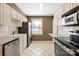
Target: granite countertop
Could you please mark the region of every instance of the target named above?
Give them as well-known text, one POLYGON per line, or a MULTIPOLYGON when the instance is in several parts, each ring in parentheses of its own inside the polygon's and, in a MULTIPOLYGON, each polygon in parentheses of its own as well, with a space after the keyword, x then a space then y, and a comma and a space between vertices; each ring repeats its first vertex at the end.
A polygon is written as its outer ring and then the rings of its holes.
POLYGON ((72 44, 71 43, 70 38, 68 37, 54 37, 55 39, 59 41, 66 46, 72 50, 75 51, 78 49, 79 49, 79 47, 77 47, 72 44))
POLYGON ((0 37, 0 45, 2 45, 9 42, 18 38, 23 35, 27 35, 25 34, 18 34, 16 35, 9 35, 2 37, 0 37))

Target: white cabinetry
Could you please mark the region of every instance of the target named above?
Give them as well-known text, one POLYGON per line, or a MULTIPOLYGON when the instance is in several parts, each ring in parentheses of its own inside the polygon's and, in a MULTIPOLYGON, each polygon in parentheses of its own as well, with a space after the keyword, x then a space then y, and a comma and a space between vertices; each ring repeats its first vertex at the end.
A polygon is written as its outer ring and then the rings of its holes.
POLYGON ((24 51, 27 46, 27 35, 26 34, 22 34, 22 36, 20 36, 20 55, 22 55, 24 51))
POLYGON ((2 56, 2 46, 0 46, 0 56, 2 56))
POLYGON ((5 25, 10 25, 11 23, 11 9, 8 5, 3 3, 2 5, 0 2, 0 24, 5 25))

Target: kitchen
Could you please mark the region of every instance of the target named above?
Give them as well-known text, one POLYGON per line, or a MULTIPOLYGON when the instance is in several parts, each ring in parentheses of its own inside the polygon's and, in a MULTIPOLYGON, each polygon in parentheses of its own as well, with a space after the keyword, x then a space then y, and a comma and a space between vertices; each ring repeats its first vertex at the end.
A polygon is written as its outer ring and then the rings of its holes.
POLYGON ((79 33, 79 21, 78 23, 79 19, 78 15, 79 11, 78 13, 79 7, 79 3, 0 3, 0 56, 75 56, 79 55, 79 50, 78 46, 79 47, 78 41, 79 35, 78 37, 79 33), (73 43, 74 42, 76 43, 73 43))

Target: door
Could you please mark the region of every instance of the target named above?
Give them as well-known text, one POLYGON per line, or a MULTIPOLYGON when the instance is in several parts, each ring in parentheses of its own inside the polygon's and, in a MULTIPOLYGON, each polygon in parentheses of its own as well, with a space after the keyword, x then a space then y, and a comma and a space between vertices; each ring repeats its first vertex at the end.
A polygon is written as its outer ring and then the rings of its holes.
POLYGON ((59 44, 54 43, 54 46, 55 56, 72 56, 69 54, 58 45, 59 44))

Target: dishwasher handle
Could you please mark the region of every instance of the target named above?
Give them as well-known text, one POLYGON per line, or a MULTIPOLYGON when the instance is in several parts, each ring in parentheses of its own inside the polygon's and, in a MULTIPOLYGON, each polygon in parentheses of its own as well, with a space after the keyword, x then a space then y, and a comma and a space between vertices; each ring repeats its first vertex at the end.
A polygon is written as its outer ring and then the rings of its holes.
POLYGON ((5 46, 10 47, 11 47, 15 45, 19 44, 19 41, 14 41, 10 43, 5 45, 5 46))

